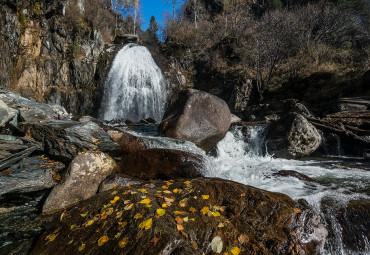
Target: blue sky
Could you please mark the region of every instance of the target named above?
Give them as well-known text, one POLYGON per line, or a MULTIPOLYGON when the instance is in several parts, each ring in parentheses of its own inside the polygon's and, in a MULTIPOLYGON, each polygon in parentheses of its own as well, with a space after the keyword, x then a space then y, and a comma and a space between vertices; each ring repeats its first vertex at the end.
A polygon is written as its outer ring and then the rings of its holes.
POLYGON ((172 13, 172 9, 171 5, 170 5, 165 2, 161 0, 141 0, 141 13, 143 18, 145 22, 142 27, 143 30, 147 30, 151 16, 155 16, 155 17, 157 21, 160 25, 163 25, 163 12, 167 12, 172 13))

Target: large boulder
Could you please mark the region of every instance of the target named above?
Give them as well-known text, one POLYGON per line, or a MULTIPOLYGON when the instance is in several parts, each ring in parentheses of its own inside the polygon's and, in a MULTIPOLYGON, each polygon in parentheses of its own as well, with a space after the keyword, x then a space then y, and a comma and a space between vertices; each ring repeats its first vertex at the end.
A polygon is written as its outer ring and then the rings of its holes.
POLYGON ((90 151, 75 158, 71 163, 69 167, 64 181, 56 186, 54 188, 48 197, 43 207, 43 214, 48 214, 62 210, 71 206, 74 204, 91 197, 97 193, 99 186, 104 179, 111 174, 116 166, 115 161, 109 156, 101 152, 94 152, 90 151))
POLYGON ((268 153, 276 157, 285 158, 298 158, 310 155, 312 153, 317 149, 318 149, 322 141, 321 136, 318 130, 311 124, 301 114, 291 113, 285 117, 271 124, 267 135, 267 139, 266 144, 268 153))
POLYGON ((64 162, 68 163, 74 159, 78 154, 90 150, 98 150, 107 153, 112 156, 117 156, 121 154, 120 146, 112 141, 107 133, 97 124, 93 122, 84 122, 53 120, 47 120, 49 121, 35 122, 26 122, 21 124, 21 128, 26 135, 42 145, 44 148, 46 153, 64 162))
POLYGON ((56 215, 46 232, 39 238, 30 254, 34 255, 63 254, 121 254, 141 255, 162 254, 198 254, 248 254, 318 254, 325 242, 326 232, 315 214, 310 210, 299 205, 287 196, 282 194, 269 192, 226 180, 201 178, 196 180, 158 181, 107 191, 77 205, 62 214, 56 215))
POLYGON ((149 144, 144 139, 135 136, 126 132, 114 130, 109 130, 108 133, 111 139, 121 147, 121 151, 123 155, 135 152, 149 148, 149 144))
POLYGON ((162 179, 195 178, 202 177, 201 170, 204 166, 203 163, 203 159, 201 156, 186 152, 177 150, 161 149, 148 149, 146 150, 138 151, 125 155, 122 160, 118 164, 118 168, 120 173, 124 174, 145 180, 162 179))
POLYGON ((211 150, 226 134, 231 124, 231 115, 228 105, 221 99, 208 93, 192 89, 179 92, 178 99, 169 108, 165 115, 165 119, 159 126, 159 133, 164 136, 191 141, 207 152, 211 150))

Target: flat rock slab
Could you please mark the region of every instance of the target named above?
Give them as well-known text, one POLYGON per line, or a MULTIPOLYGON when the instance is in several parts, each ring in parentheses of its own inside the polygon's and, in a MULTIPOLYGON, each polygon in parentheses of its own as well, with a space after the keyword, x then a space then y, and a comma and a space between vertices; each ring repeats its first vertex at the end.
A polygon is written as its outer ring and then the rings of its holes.
POLYGON ((25 193, 37 191, 51 188, 57 183, 54 179, 58 174, 62 170, 65 168, 65 165, 57 161, 51 160, 43 156, 37 156, 35 157, 31 157, 25 158, 19 162, 13 165, 9 168, 5 170, 0 172, 0 196, 4 194, 11 193, 25 193))
POLYGON ((34 255, 63 254, 122 254, 128 254, 133 255, 140 254, 215 254, 211 247, 212 239, 223 245, 218 245, 219 253, 240 254, 315 254, 320 242, 325 241, 325 235, 316 241, 315 235, 321 227, 311 219, 315 218, 308 209, 298 208, 296 203, 286 195, 265 191, 233 182, 219 179, 203 179, 195 180, 157 181, 139 185, 111 190, 99 194, 86 201, 78 204, 69 210, 56 215, 49 228, 39 239, 30 254, 34 255))
POLYGON ((32 138, 39 143, 44 146, 46 153, 59 159, 64 162, 70 162, 80 153, 90 150, 97 150, 108 153, 113 156, 120 155, 121 151, 120 146, 112 141, 107 133, 97 124, 93 122, 85 122, 83 123, 74 121, 50 120, 49 121, 37 122, 30 122, 22 123, 21 126, 22 130, 27 134, 27 136, 32 138))

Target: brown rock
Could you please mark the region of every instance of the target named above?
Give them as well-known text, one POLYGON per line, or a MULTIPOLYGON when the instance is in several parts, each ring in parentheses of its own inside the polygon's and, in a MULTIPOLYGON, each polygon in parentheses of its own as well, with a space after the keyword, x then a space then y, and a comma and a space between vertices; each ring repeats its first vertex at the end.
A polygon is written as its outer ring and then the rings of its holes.
POLYGON ((221 99, 208 93, 192 89, 179 92, 178 100, 170 106, 165 115, 165 119, 159 126, 159 130, 160 134, 169 137, 187 140, 195 143, 199 147, 208 152, 222 139, 223 139, 231 124, 231 113, 226 103, 221 99))
POLYGON ((71 163, 67 171, 66 179, 62 183, 55 186, 46 201, 43 207, 43 214, 50 214, 67 208, 78 202, 88 199, 97 193, 100 184, 105 178, 111 174, 116 166, 115 161, 107 155, 101 152, 93 152, 91 151, 77 156, 71 163))
POLYGON ((171 254, 215 254, 211 248, 211 241, 216 238, 222 242, 221 254, 228 252, 240 250, 242 254, 316 254, 319 247, 316 241, 310 241, 311 233, 322 226, 306 225, 313 223, 308 218, 316 217, 306 209, 298 209, 296 203, 286 195, 265 191, 233 182, 219 179, 210 179, 204 178, 190 181, 180 180, 171 182, 160 181, 107 191, 79 204, 65 212, 62 221, 59 213, 47 231, 41 236, 30 255, 67 254, 77 254, 79 249, 85 254, 128 254, 132 255, 171 254), (144 194, 147 204, 143 201, 144 194), (168 206, 163 208, 163 203, 168 206))
POLYGON ((114 130, 109 130, 108 133, 111 139, 115 142, 120 145, 123 155, 146 149, 148 148, 148 144, 146 143, 144 139, 135 136, 125 132, 114 130))
POLYGON ((203 166, 203 160, 200 156, 182 151, 165 149, 148 149, 146 150, 138 151, 130 153, 123 157, 123 160, 118 163, 119 172, 127 175, 146 180, 161 179, 192 178, 201 177, 202 175, 200 171, 203 166))

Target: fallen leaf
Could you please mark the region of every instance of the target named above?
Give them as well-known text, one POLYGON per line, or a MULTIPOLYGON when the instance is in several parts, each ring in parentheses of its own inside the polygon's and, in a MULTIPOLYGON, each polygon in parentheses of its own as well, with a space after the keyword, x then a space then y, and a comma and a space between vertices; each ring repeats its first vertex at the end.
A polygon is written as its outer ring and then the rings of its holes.
POLYGON ((85 222, 85 227, 87 227, 91 225, 96 221, 92 220, 89 220, 86 224, 85 222))
POLYGON ((84 250, 86 248, 86 244, 83 243, 78 249, 79 252, 80 250, 80 252, 84 250))
POLYGON ((126 205, 124 208, 124 210, 128 210, 132 209, 132 208, 134 204, 132 203, 133 204, 126 205))
POLYGON ((123 213, 122 211, 121 211, 117 213, 116 216, 117 219, 121 218, 123 213))
POLYGON ((186 184, 190 184, 192 182, 188 181, 183 182, 186 184))
POLYGON ((106 211, 103 211, 100 216, 100 219, 106 219, 108 215, 107 215, 106 211))
POLYGON ((121 198, 117 196, 112 200, 109 202, 112 204, 114 204, 121 198))
POLYGON ((174 214, 180 214, 181 215, 185 213, 186 212, 180 211, 174 211, 174 214))
POLYGON ((140 189, 140 192, 144 193, 148 193, 149 192, 145 189, 140 189))
POLYGON ((184 229, 183 225, 179 224, 177 224, 177 229, 180 231, 184 230, 184 229))
MULTIPOLYGON (((112 195, 116 195, 118 192, 119 191, 114 191, 110 194, 112 195)), ((118 197, 117 201, 119 199, 118 197)))
POLYGON ((162 204, 162 208, 167 208, 168 207, 167 204, 162 204))
POLYGON ((242 244, 250 242, 249 241, 249 237, 245 234, 241 234, 238 238, 238 241, 242 244))
POLYGON ((81 217, 86 217, 88 213, 87 212, 83 214, 80 214, 81 217))
POLYGON ((207 207, 203 207, 203 209, 201 209, 201 211, 203 214, 204 215, 208 213, 209 212, 209 208, 207 207))
POLYGON ((149 204, 151 202, 150 198, 146 198, 142 200, 138 203, 143 204, 149 204))
POLYGON ((128 200, 124 200, 124 205, 126 205, 130 203, 132 201, 128 200))
POLYGON ((209 195, 202 195, 202 197, 204 200, 208 200, 209 199, 209 195))
POLYGON ((127 221, 123 222, 118 222, 119 228, 121 229, 125 227, 128 223, 127 221))
POLYGON ((240 251, 241 250, 237 247, 233 247, 235 248, 232 248, 230 252, 234 255, 239 255, 240 251))
POLYGON ((98 246, 102 246, 103 245, 108 241, 109 241, 109 240, 108 236, 102 236, 98 241, 98 246))
POLYGON ((72 230, 77 226, 74 224, 70 226, 71 231, 72 230))
POLYGON ((120 240, 118 244, 120 248, 124 248, 127 244, 129 239, 128 238, 124 238, 120 240))
POLYGON ((166 189, 164 190, 168 189, 168 186, 162 186, 162 189, 166 189))
POLYGON ((152 224, 152 218, 151 218, 147 220, 142 222, 138 227, 141 229, 145 228, 147 230, 151 228, 152 224))
POLYGON ((138 213, 133 217, 136 219, 142 218, 143 217, 142 214, 138 213))
POLYGON ((172 192, 168 190, 164 190, 163 193, 169 194, 173 193, 172 192))
POLYGON ((218 217, 222 215, 218 212, 214 212, 211 214, 215 217, 218 217))
POLYGON ((163 216, 165 213, 165 209, 157 209, 156 212, 159 216, 163 216))
POLYGON ((178 189, 174 189, 173 191, 174 193, 178 193, 180 191, 178 189))
POLYGON ((118 233, 115 235, 115 239, 121 238, 120 237, 122 233, 118 232, 120 233, 118 233))
POLYGON ((178 224, 183 224, 184 220, 183 222, 183 219, 178 216, 175 218, 175 220, 177 223, 178 224))
POLYGON ((183 218, 184 223, 185 222, 188 222, 190 220, 188 219, 190 218, 187 217, 183 218))
POLYGON ((218 225, 219 228, 223 228, 224 227, 224 223, 220 222, 218 225))
POLYGON ((67 212, 63 212, 60 217, 60 221, 62 221, 66 213, 67 212))
POLYGON ((175 201, 175 199, 173 198, 164 197, 164 199, 166 202, 170 202, 171 203, 175 201))
POLYGON ((217 253, 221 253, 223 248, 223 244, 222 240, 220 236, 216 236, 212 239, 211 243, 211 247, 213 252, 217 253))
POLYGON ((149 241, 152 243, 156 243, 161 239, 159 238, 154 238, 149 241))
POLYGON ((193 247, 196 251, 198 248, 198 246, 196 242, 195 241, 191 241, 193 247))
POLYGON ((59 234, 60 233, 55 233, 57 234, 53 234, 49 237, 48 242, 53 242, 59 234))
POLYGON ((192 206, 189 210, 190 212, 195 213, 197 210, 193 207, 192 206))
POLYGON ((107 209, 106 213, 108 216, 112 214, 113 214, 114 210, 114 209, 110 207, 110 208, 107 209))
POLYGON ((302 211, 298 208, 294 208, 294 212, 298 214, 298 213, 302 213, 302 211))
POLYGON ((246 195, 247 194, 243 193, 242 192, 241 197, 245 197, 246 195))

